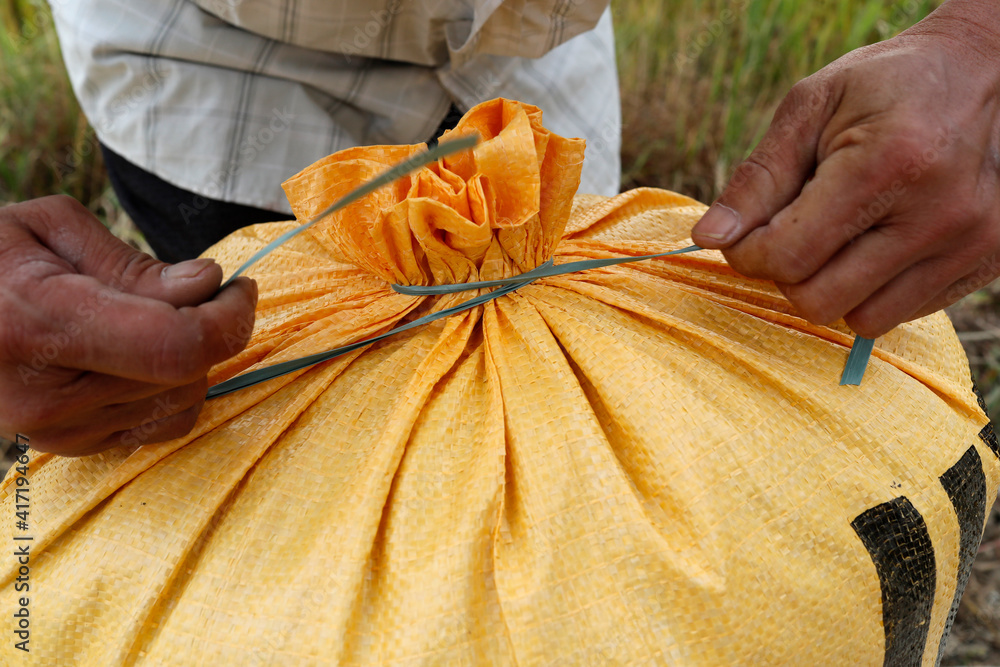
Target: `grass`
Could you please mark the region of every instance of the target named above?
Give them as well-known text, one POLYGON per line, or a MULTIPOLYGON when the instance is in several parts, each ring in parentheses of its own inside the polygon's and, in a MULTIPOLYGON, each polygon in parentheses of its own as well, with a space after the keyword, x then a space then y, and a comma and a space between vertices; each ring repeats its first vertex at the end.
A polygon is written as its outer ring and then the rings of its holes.
POLYGON ((0 0, 0 109, 0 204, 55 194, 67 194, 84 203, 117 235, 138 248, 149 251, 148 245, 120 208, 106 176, 96 136, 77 104, 62 62, 58 43, 48 8, 41 0, 0 0))
POLYGON ((922 0, 877 3, 870 0, 829 0, 805 3, 793 0, 688 0, 681 2, 658 2, 654 0, 630 0, 613 3, 625 127, 623 146, 625 186, 652 185, 678 190, 707 202, 718 194, 733 166, 742 160, 762 136, 777 105, 795 82, 855 48, 892 36, 928 14, 938 3, 922 0))
POLYGON ((86 123, 74 98, 60 58, 58 42, 46 11, 26 2, 7 1, 3 18, 5 26, 20 26, 17 30, 9 29, 0 33, 0 199, 9 200, 36 197, 54 193, 65 193, 87 203, 98 198, 106 186, 99 154, 96 150, 93 132, 86 123))

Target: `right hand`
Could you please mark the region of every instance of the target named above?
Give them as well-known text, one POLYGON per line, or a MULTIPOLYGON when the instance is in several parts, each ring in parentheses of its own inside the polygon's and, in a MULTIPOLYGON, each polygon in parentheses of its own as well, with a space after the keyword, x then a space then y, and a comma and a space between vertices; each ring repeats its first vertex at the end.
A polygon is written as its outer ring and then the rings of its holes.
POLYGON ((949 0, 930 16, 894 38, 852 52, 799 83, 780 106, 766 135, 691 234, 696 245, 722 250, 732 269, 754 278, 773 280, 803 318, 824 326, 843 318, 855 333, 874 339, 900 324, 938 311, 1000 276, 1000 81, 996 65, 1000 58, 1000 17, 995 0, 949 0))
POLYGON ((252 332, 257 294, 256 283, 242 276, 216 295, 222 280, 222 269, 210 259, 196 259, 174 265, 165 264, 120 242, 86 209, 70 197, 55 196, 0 208, 0 435, 13 441, 17 433, 29 437, 32 449, 67 456, 84 456, 117 446, 150 444, 183 436, 192 429, 206 398, 208 369, 244 349, 252 332))

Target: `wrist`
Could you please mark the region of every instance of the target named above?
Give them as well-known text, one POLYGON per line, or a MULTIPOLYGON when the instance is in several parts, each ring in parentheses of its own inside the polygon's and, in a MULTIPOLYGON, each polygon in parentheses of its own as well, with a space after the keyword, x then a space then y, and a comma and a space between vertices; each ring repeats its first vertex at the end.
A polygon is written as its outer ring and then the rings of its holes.
POLYGON ((920 36, 944 39, 959 50, 970 51, 988 59, 994 66, 1000 56, 1000 17, 995 0, 948 0, 923 20, 903 32, 899 36, 920 36))

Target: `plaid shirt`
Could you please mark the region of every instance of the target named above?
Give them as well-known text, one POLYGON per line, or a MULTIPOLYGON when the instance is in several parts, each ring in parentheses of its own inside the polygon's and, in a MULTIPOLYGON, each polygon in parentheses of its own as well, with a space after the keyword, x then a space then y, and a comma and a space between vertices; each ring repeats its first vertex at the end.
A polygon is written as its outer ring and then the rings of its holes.
POLYGON ((102 143, 134 163, 176 186, 216 199, 290 213, 280 183, 309 164, 333 152, 355 145, 420 143, 431 137, 453 103, 465 110, 479 102, 501 96, 535 104, 545 112, 545 124, 556 133, 588 139, 581 192, 616 194, 619 185, 620 109, 610 14, 603 0, 233 0, 50 0, 67 68, 80 103, 102 143))

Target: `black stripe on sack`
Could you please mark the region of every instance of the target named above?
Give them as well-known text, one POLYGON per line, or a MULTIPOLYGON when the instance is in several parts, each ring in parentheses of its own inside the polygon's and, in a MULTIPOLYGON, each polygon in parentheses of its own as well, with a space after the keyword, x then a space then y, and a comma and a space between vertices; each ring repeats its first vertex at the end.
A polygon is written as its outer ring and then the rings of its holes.
POLYGON ((973 562, 982 538, 987 509, 986 496, 987 492, 986 481, 981 459, 974 445, 968 449, 959 461, 940 477, 940 481, 952 502, 960 528, 959 560, 955 593, 939 648, 937 664, 941 663, 945 642, 950 632, 963 594, 971 574, 973 562))
POLYGON ((998 458, 1000 458, 1000 443, 998 443, 997 435, 995 434, 992 422, 990 422, 980 431, 979 436, 982 441, 989 447, 998 458))
MULTIPOLYGON (((991 450, 1000 459, 1000 446, 992 422, 989 422, 979 433, 980 438, 991 450)), ((980 407, 987 419, 990 418, 984 398, 978 388, 973 378, 973 389, 978 401, 980 407)))
POLYGON ((928 631, 936 584, 936 567, 934 549, 924 520, 906 497, 899 497, 868 510, 857 517, 851 524, 871 556, 880 581, 885 642, 884 665, 895 667, 921 664, 928 631))

